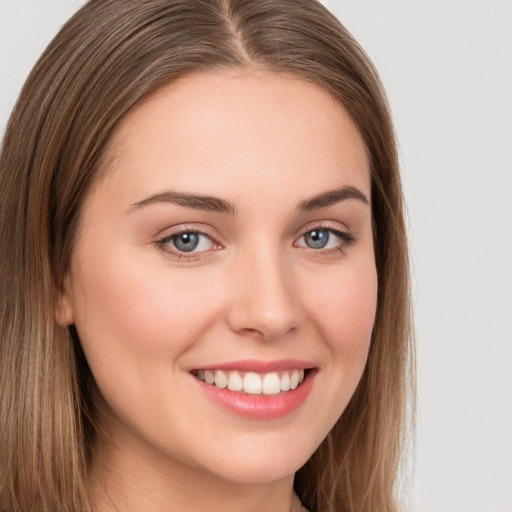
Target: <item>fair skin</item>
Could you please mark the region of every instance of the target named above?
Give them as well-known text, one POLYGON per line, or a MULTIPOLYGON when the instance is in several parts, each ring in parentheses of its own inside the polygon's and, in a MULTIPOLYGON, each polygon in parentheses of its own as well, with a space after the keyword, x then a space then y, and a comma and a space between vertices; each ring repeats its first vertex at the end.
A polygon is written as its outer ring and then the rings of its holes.
POLYGON ((98 405, 100 430, 93 471, 97 511, 136 511, 287 512, 295 507, 292 489, 294 473, 305 463, 341 415, 356 388, 366 362, 376 307, 377 283, 372 238, 369 165, 362 140, 343 107, 318 86, 294 77, 254 71, 223 71, 191 75, 164 88, 131 110, 113 136, 108 167, 91 189, 81 211, 81 220, 58 316, 61 324, 75 324, 86 356, 103 398, 98 405), (242 379, 249 373, 285 389, 221 390, 223 378, 242 379), (299 375, 301 382, 291 391, 286 381, 299 375), (207 370, 217 379, 213 384, 204 381, 207 370))

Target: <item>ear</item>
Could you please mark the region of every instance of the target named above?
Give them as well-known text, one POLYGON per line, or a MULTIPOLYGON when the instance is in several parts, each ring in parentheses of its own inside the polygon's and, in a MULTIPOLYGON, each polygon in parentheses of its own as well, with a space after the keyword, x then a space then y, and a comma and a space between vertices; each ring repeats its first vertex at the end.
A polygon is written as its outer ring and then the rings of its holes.
POLYGON ((74 317, 71 297, 70 292, 70 283, 69 276, 67 273, 61 283, 60 290, 58 296, 55 310, 56 320, 59 325, 64 326, 68 326, 74 324, 74 317))

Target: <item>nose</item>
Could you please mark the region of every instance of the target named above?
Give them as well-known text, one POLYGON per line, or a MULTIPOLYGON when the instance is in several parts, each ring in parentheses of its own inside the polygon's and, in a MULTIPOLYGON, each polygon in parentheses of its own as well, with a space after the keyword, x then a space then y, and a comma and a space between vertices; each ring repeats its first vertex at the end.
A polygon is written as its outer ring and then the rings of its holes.
POLYGON ((294 292, 294 282, 291 270, 281 256, 277 254, 267 253, 263 255, 253 255, 247 258, 241 258, 231 277, 231 282, 233 291, 228 312, 228 322, 231 329, 240 334, 256 336, 268 340, 276 340, 283 337, 298 327, 299 321, 297 298, 294 292))

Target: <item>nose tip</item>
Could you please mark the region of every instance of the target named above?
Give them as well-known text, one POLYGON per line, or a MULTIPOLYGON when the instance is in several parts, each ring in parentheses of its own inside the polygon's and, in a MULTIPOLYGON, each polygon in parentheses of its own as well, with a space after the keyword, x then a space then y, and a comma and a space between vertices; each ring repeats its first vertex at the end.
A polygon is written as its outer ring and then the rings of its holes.
POLYGON ((233 288, 234 292, 228 316, 228 323, 233 331, 242 334, 257 336, 267 340, 276 340, 285 336, 298 327, 298 310, 293 290, 293 281, 279 261, 274 259, 266 265, 245 265, 242 273, 233 277, 233 288))

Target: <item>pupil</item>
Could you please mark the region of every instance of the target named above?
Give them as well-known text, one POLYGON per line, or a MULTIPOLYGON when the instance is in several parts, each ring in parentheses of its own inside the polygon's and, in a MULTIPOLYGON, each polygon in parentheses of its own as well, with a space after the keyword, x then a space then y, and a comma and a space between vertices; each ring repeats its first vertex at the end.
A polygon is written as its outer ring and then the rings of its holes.
POLYGON ((317 249, 325 247, 327 244, 329 236, 327 231, 319 230, 313 230, 305 235, 305 240, 308 247, 317 249))
POLYGON ((177 235, 174 240, 174 244, 177 249, 184 252, 190 252, 194 250, 198 245, 199 241, 199 237, 197 233, 184 233, 177 235))

